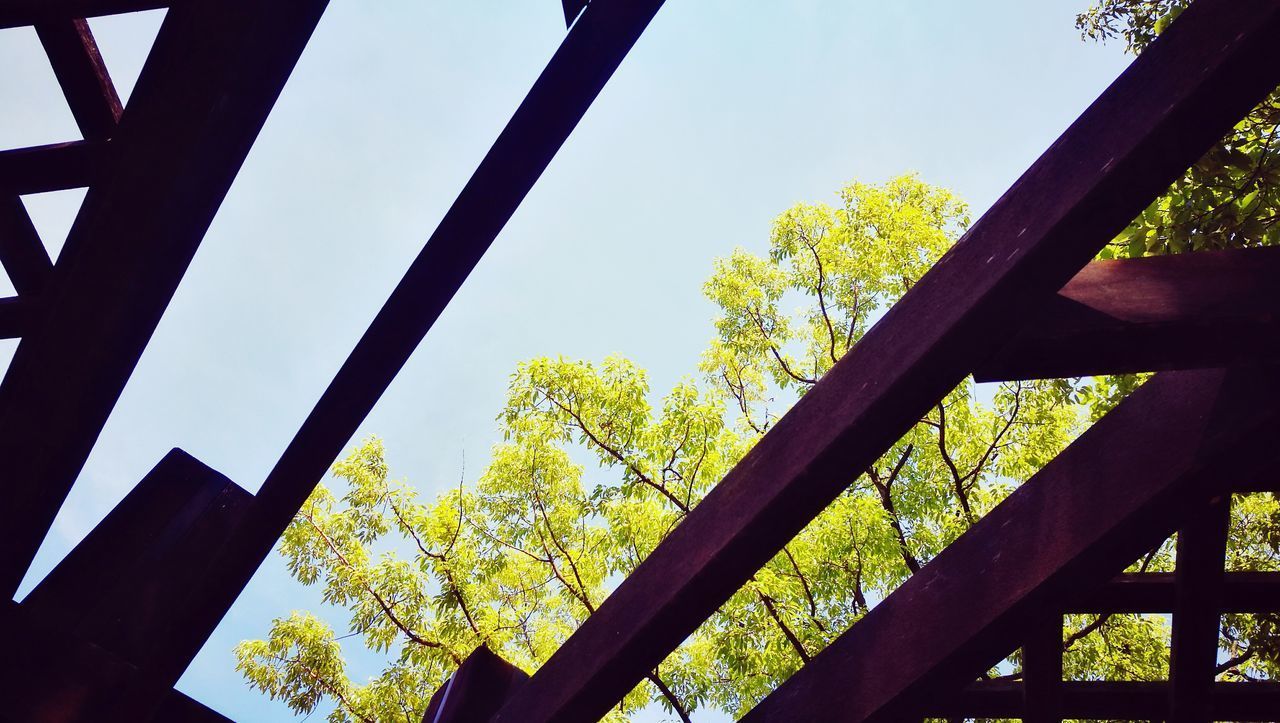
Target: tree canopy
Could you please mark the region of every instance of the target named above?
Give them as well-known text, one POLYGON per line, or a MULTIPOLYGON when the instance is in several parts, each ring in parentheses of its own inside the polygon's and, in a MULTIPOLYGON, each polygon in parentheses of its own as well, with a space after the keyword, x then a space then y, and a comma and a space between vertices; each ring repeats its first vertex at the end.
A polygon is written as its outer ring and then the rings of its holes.
MULTIPOLYGON (((250 684, 302 714, 331 699, 330 721, 419 721, 429 696, 476 646, 483 644, 526 670, 534 671, 807 389, 811 388, 967 229, 969 208, 950 191, 908 174, 879 184, 855 182, 841 188, 833 204, 800 203, 775 218, 764 256, 740 248, 716 262, 703 291, 717 308, 712 339, 692 374, 658 397, 644 370, 622 355, 594 361, 544 357, 518 364, 497 421, 503 436, 482 474, 429 500, 391 473, 382 441, 370 437, 334 467, 334 483, 318 487, 282 538, 280 552, 301 584, 323 586, 325 601, 349 611, 349 629, 342 634, 318 615, 300 611, 274 621, 264 640, 245 641, 237 649, 240 669, 250 684), (341 647, 352 637, 390 660, 379 676, 357 683, 348 672, 341 647)), ((958 386, 868 470, 848 470, 848 489, 609 714, 616 721, 655 701, 680 720, 703 708, 742 714, 926 563, 1141 381, 1132 377, 958 386)), ((1116 239, 1104 258, 1277 243, 1280 159, 1272 146, 1280 105, 1274 94, 1116 239)), ((1069 616, 1064 641, 1066 675, 1074 679, 1160 679, 1168 674, 1168 623, 1158 615, 1069 616)), ((1229 569, 1280 570, 1280 505, 1271 495, 1249 495, 1234 504, 1229 569)), ((1223 619, 1224 677, 1274 677, 1280 670, 1280 619, 1238 614, 1223 619)), ((1078 18, 1088 38, 1120 37, 1138 53, 1185 3, 1107 0, 1078 18)), ((1135 563, 1134 569, 1171 570, 1172 549, 1168 542, 1135 563)), ((1018 655, 988 675, 1018 676, 1018 655)))

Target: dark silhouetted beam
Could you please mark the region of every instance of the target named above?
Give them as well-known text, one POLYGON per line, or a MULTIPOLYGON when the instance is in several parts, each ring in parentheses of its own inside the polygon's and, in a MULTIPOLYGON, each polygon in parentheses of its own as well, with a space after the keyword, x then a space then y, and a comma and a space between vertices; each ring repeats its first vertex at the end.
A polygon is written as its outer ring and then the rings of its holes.
POLYGON ((73 115, 85 139, 92 141, 104 141, 112 135, 122 112, 122 106, 88 24, 85 19, 66 19, 37 25, 36 30, 73 115))
POLYGON ((37 232, 21 199, 15 195, 0 194, 0 262, 18 294, 33 297, 42 293, 53 269, 53 263, 37 232))
POLYGON ((0 299, 0 339, 20 338, 30 327, 33 315, 31 305, 29 301, 20 297, 6 297, 0 299))
POLYGON ((1280 451, 1267 442, 1280 418, 1280 377, 1272 367, 1245 370, 1173 372, 1158 375, 1125 400, 753 709, 742 721, 879 721, 924 715, 923 705, 958 691, 1021 642, 1029 625, 1074 593, 1103 583, 1175 530, 1189 514, 1223 492, 1231 479, 1244 478, 1274 464, 1280 451))
POLYGON ((1028 627, 1029 632, 1022 645, 1025 707, 1023 723, 1062 723, 1063 645, 1063 617, 1056 613, 1045 619, 1034 620, 1028 627))
POLYGON ((10 600, 1 600, 0 606, 0 692, 5 701, 0 720, 15 723, 100 723, 104 721, 172 723, 217 723, 227 719, 108 652, 69 633, 64 627, 38 616, 29 615, 23 606, 10 600))
MULTIPOLYGON (((1169 713, 1168 685, 1160 682, 1077 681, 1064 683, 1063 715, 1070 719, 1097 720, 1164 720, 1169 713)), ((1024 713, 1021 684, 1006 682, 980 682, 969 687, 963 693, 944 701, 930 702, 928 716, 960 718, 1021 718, 1024 713)), ((1262 682, 1258 683, 1215 683, 1209 701, 1214 720, 1247 721, 1276 721, 1276 711, 1280 709, 1280 683, 1262 682)))
POLYGON ((225 571, 197 596, 201 605, 230 604, 271 550, 283 531, 514 212, 658 10, 662 0, 595 0, 577 21, 549 63, 301 427, 257 493, 254 514, 225 556, 225 571))
POLYGON ((422 723, 470 723, 487 720, 498 708, 514 686, 527 680, 529 676, 522 670, 506 661, 491 651, 486 646, 482 645, 469 655, 444 685, 437 690, 429 702, 422 723))
MULTIPOLYGON (((1067 603, 1068 612, 1093 614, 1116 613, 1170 613, 1174 611, 1175 591, 1174 575, 1170 573, 1133 573, 1119 576, 1098 589, 1087 594, 1083 600, 1067 603)), ((1280 612, 1280 573, 1268 572, 1231 572, 1224 575, 1220 589, 1220 612, 1280 612)))
POLYGON ((105 147, 101 144, 83 141, 70 142, 0 151, 0 196, 38 193, 90 186, 97 177, 104 161, 105 147))
POLYGON ((979 381, 1049 378, 1212 367, 1263 360, 1280 360, 1280 267, 1280 247, 1216 252, 1205 252, 1129 260, 1099 261, 1089 264, 993 356, 978 365, 973 375, 979 381))
POLYGON ((1175 585, 1175 604, 1172 616, 1170 671, 1171 702, 1168 723, 1210 723, 1213 715, 1210 698, 1216 676, 1221 608, 1221 590, 1230 520, 1230 495, 1224 495, 1209 503, 1192 509, 1188 522, 1178 533, 1176 552, 1175 585))
POLYGON ((10 459, 0 479, 0 491, 7 503, 6 524, 0 527, 0 581, 10 595, 19 583, 188 266, 206 230, 325 7, 325 0, 266 2, 255 0, 188 0, 169 10, 111 144, 119 160, 89 192, 64 245, 64 263, 57 264, 45 301, 43 322, 22 340, 0 388, 0 455, 10 459))
POLYGON ((530 722, 598 718, 635 686, 748 579, 967 374, 984 354, 1073 277, 1112 237, 1280 82, 1280 0, 1198 0, 1160 36, 922 279, 780 421, 512 698, 497 719, 530 722))
POLYGON ((158 0, 0 0, 0 28, 6 28, 60 21, 157 9, 184 3, 189 0, 176 0, 169 2, 158 0))
POLYGON ((253 496, 180 449, 172 450, 72 551, 24 600, 24 608, 107 650, 172 686, 216 626, 216 621, 193 619, 185 602, 186 593, 199 582, 216 551, 228 539, 253 496))

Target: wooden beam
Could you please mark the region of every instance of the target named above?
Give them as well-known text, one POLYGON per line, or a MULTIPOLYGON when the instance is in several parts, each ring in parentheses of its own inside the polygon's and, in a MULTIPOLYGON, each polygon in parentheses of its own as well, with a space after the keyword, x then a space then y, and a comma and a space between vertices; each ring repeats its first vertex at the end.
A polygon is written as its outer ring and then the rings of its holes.
POLYGON ((120 159, 88 193, 63 249, 68 263, 56 265, 41 326, 23 338, 0 388, 0 454, 10 459, 0 484, 9 511, 6 525, 0 526, 0 583, 13 594, 154 330, 222 200, 325 7, 325 0, 262 3, 255 0, 190 0, 169 10, 111 144, 120 159))
POLYGON ((34 226, 20 198, 16 195, 0 194, 0 262, 18 294, 23 296, 34 297, 42 293, 53 270, 53 263, 34 226))
POLYGON ((0 298, 0 339, 20 338, 30 328, 32 313, 31 305, 24 299, 17 297, 0 298))
POLYGON ((1025 708, 1023 723, 1060 723, 1063 719, 1063 616, 1059 613, 1055 613, 1046 619, 1036 620, 1029 627, 1029 633, 1023 643, 1023 672, 1025 708))
POLYGON ((1171 699, 1169 723, 1211 723, 1213 711, 1209 701, 1216 675, 1221 609, 1221 591, 1230 519, 1230 496, 1224 495, 1196 510, 1177 536, 1175 583, 1175 604, 1173 609, 1170 667, 1170 687, 1171 699))
POLYGON ((96 179, 104 161, 105 147, 101 144, 84 141, 69 142, 0 151, 0 196, 12 196, 70 189, 90 186, 96 179))
MULTIPOLYGON (((1064 683, 1063 714, 1070 719, 1098 720, 1164 720, 1169 712, 1168 684, 1161 682, 1074 681, 1064 683)), ((968 687, 962 693, 946 699, 929 702, 927 710, 930 717, 977 718, 1021 718, 1024 713, 1022 684, 1014 682, 979 682, 968 687)), ((1213 686, 1209 703, 1215 720, 1272 722, 1276 719, 1275 711, 1280 710, 1280 682, 1218 683, 1213 686)))
POLYGON ((662 0, 595 0, 577 21, 524 100, 279 459, 256 495, 255 512, 225 554, 221 574, 211 575, 208 587, 194 594, 195 604, 228 608, 321 479, 524 198, 662 5, 662 0))
POLYGON ((1007 343, 976 367, 974 375, 978 381, 1050 378, 1211 367, 1280 359, 1280 265, 1280 248, 1263 248, 1096 262, 1089 264, 1007 343))
POLYGON ((0 29, 54 22, 156 9, 182 4, 185 0, 170 2, 166 0, 0 0, 0 29))
POLYGON ((528 679, 529 675, 482 645, 473 651, 448 680, 432 696, 421 723, 470 723, 487 720, 498 708, 514 687, 528 679))
POLYGON ((923 715, 925 703, 960 690, 999 658, 1018 646, 1031 623, 1077 591, 1102 584, 1177 528, 1189 512, 1222 494, 1232 479, 1244 478, 1274 464, 1280 451, 1265 441, 1280 420, 1280 377, 1272 367, 1246 370, 1164 373, 1145 384, 827 647, 742 719, 749 722, 787 720, 878 721, 923 715))
MULTIPOLYGON (((1175 585, 1173 573, 1133 573, 1119 576, 1098 589, 1090 592, 1082 598, 1068 603, 1066 612, 1091 614, 1173 613, 1175 606, 1175 585)), ((1220 612, 1280 612, 1280 572, 1231 572, 1224 575, 1220 588, 1220 612)))
POLYGON ((1280 0, 1198 0, 1160 36, 896 306, 781 420, 514 696, 497 718, 506 722, 598 718, 637 684, 755 572, 962 379, 1001 337, 1049 299, 1147 204, 1280 82, 1280 0))
POLYGON ((218 548, 227 540, 252 500, 252 495, 178 448, 173 450, 37 585, 24 601, 24 608, 103 648, 166 684, 173 685, 216 626, 216 620, 193 618, 184 596, 201 579, 218 548))
POLYGON ((86 20, 81 18, 43 22, 35 28, 72 113, 85 139, 92 141, 105 141, 113 134, 122 112, 122 105, 86 20))
POLYGON ((0 601, 0 683, 0 694, 5 701, 0 720, 15 723, 98 723, 105 721, 211 723, 223 722, 227 719, 103 649, 73 635, 60 625, 29 614, 25 607, 8 599, 0 601))

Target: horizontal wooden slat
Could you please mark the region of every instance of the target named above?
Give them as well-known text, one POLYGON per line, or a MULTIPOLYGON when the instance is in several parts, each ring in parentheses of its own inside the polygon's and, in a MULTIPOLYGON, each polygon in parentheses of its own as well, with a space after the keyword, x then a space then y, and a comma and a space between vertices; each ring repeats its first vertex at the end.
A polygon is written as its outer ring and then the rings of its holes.
MULTIPOLYGON (((1166 682, 1073 681, 1063 684, 1063 714, 1065 718, 1089 720, 1164 720, 1169 713, 1169 694, 1166 682)), ((946 700, 930 702, 927 708, 927 716, 942 718, 1021 718, 1024 712, 1022 684, 1015 682, 980 682, 971 686, 959 695, 946 700)), ((1250 683, 1220 683, 1215 684, 1210 704, 1215 720, 1274 722, 1280 709, 1280 683, 1272 682, 1250 683)))
POLYGON ((1161 35, 922 279, 781 420, 510 700, 497 719, 527 722, 592 719, 604 714, 679 644, 966 375, 1011 327, 1030 317, 1161 191, 1280 83, 1280 0, 1199 0, 1161 35))
POLYGON ((30 194, 90 186, 95 181, 105 159, 105 146, 83 140, 0 151, 0 196, 30 194))
POLYGON ((0 28, 9 28, 48 22, 54 22, 164 8, 187 1, 181 0, 168 1, 164 0, 0 0, 0 28))
MULTIPOLYGON (((1095 614, 1112 613, 1171 613, 1174 608, 1174 578, 1172 573, 1134 573, 1119 576, 1077 602, 1069 603, 1066 612, 1095 614)), ((1280 572, 1230 572, 1223 577, 1221 612, 1280 612, 1280 572)))
POLYGON ((975 369, 974 376, 979 381, 1067 377, 1223 366, 1252 361, 1280 360, 1280 247, 1093 262, 1076 276, 1007 343, 975 369))

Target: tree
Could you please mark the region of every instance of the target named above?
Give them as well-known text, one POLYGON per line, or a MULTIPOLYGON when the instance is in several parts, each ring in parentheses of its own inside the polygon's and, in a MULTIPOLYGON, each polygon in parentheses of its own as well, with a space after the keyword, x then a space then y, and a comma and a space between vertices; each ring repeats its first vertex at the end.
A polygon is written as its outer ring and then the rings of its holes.
MULTIPOLYGON (((239 668, 252 685, 300 712, 311 712, 323 698, 336 702, 330 721, 419 721, 427 698, 477 645, 484 644, 526 670, 534 670, 664 538, 798 397, 815 384, 968 227, 968 208, 953 194, 909 174, 881 184, 852 183, 840 191, 837 204, 799 204, 776 217, 764 257, 739 249, 717 262, 703 290, 719 309, 713 337, 696 370, 656 402, 644 371, 622 356, 590 361, 538 357, 516 367, 498 423, 504 436, 479 478, 424 502, 408 483, 391 478, 382 442, 369 438, 334 468, 335 486, 320 486, 285 533, 280 549, 300 583, 323 585, 325 600, 350 612, 349 632, 342 636, 316 615, 300 612, 275 620, 266 638, 238 646, 239 668), (350 679, 342 655, 342 639, 352 636, 391 659, 383 673, 362 685, 350 679)), ((654 700, 682 721, 703 707, 741 714, 807 661, 1038 469, 1140 380, 1121 378, 1000 384, 981 388, 963 382, 868 470, 848 470, 849 488, 609 714, 618 721, 654 700)), ((1252 211, 1277 197, 1225 165, 1193 169, 1105 254, 1128 255, 1274 242, 1274 224, 1257 234, 1245 219, 1231 229, 1203 219, 1239 219, 1223 204, 1252 211), (1226 189, 1201 189, 1225 178, 1258 190, 1245 207, 1226 189), (1204 203, 1205 212, 1182 217, 1177 193, 1204 203), (1155 224, 1157 242, 1133 245, 1134 228, 1155 224)), ((1167 674, 1168 627, 1161 617, 1070 616, 1064 641, 1066 673, 1072 678, 1157 679, 1167 674)), ((1233 569, 1280 569, 1280 507, 1272 496, 1252 495, 1234 505, 1230 562, 1233 569)), ((1232 616, 1224 624, 1230 676, 1271 677, 1277 673, 1276 621, 1264 616, 1232 616)), ((1178 4, 1112 0, 1081 16, 1080 26, 1094 38, 1122 34, 1136 52, 1178 4)), ((1134 569, 1170 570, 1172 548, 1167 542, 1136 563, 1134 569)), ((1253 162, 1267 184, 1273 158, 1268 140, 1253 162)), ((1020 663, 1016 655, 988 676, 1017 677, 1020 663)), ((1228 139, 1221 148, 1249 153, 1244 143, 1228 139)))

